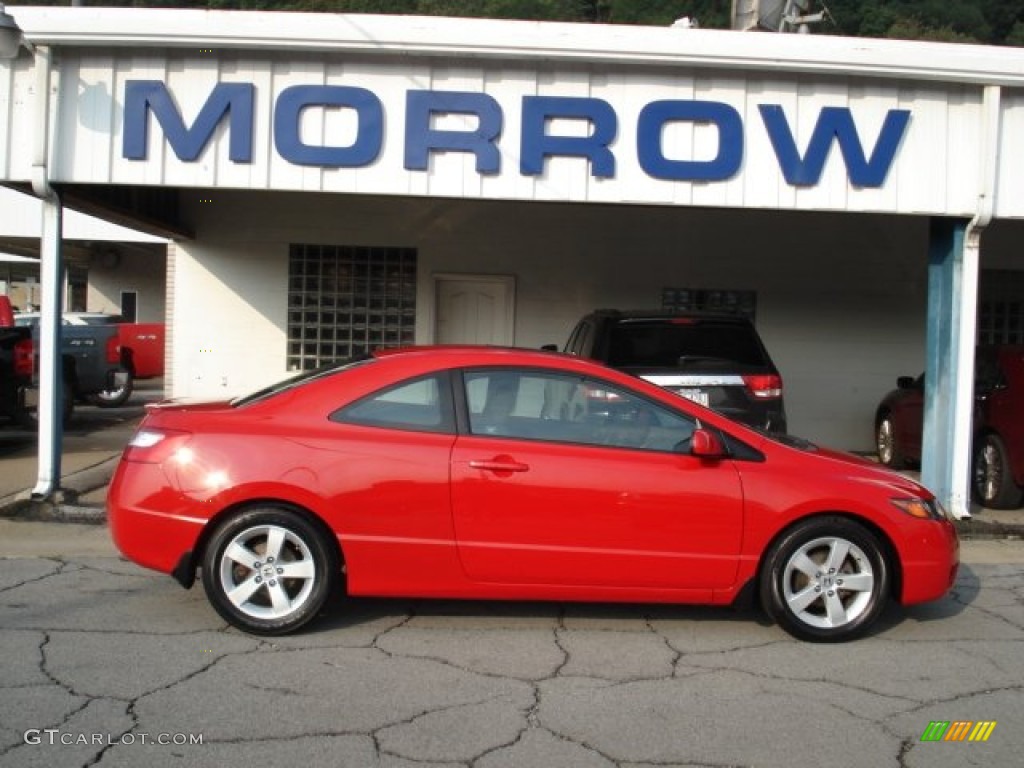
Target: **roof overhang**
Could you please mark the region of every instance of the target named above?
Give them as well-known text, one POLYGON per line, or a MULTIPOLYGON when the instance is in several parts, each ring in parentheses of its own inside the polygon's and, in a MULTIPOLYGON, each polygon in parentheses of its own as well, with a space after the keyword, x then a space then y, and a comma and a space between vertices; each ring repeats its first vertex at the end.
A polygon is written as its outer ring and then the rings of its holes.
POLYGON ((789 35, 716 30, 415 16, 72 7, 9 7, 30 44, 103 48, 147 46, 163 48, 206 48, 292 51, 352 51, 442 57, 481 57, 527 60, 571 61, 749 70, 761 68, 781 73, 834 74, 1009 86, 1024 86, 1024 48, 1000 47, 816 35, 789 35))

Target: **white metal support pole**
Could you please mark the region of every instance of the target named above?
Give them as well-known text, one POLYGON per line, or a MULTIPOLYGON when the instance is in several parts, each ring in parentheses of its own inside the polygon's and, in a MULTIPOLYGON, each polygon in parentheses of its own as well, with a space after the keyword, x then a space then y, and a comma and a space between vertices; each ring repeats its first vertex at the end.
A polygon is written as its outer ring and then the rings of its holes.
POLYGON ((63 380, 61 345, 61 326, 63 310, 62 203, 49 181, 51 51, 47 46, 34 47, 36 80, 35 85, 36 106, 32 184, 34 193, 42 200, 42 222, 40 243, 42 296, 39 341, 38 461, 37 482, 32 492, 33 498, 45 499, 53 495, 59 488, 61 473, 63 380))
POLYGON ((58 196, 54 193, 42 202, 41 265, 42 300, 39 332, 40 358, 38 418, 38 464, 37 483, 31 494, 35 498, 46 498, 58 490, 61 476, 63 380, 61 358, 61 323, 63 304, 63 263, 61 247, 62 225, 62 207, 58 196))

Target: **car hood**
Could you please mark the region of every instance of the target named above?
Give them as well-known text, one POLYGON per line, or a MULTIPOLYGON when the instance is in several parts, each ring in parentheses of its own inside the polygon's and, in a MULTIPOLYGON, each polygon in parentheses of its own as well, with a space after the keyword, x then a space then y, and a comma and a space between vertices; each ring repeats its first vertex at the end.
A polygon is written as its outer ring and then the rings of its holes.
POLYGON ((894 493, 917 497, 930 498, 934 495, 918 482, 883 466, 873 460, 849 453, 798 440, 784 442, 765 437, 763 447, 773 444, 784 450, 797 451, 808 460, 820 464, 820 472, 843 476, 851 480, 888 488, 894 493))

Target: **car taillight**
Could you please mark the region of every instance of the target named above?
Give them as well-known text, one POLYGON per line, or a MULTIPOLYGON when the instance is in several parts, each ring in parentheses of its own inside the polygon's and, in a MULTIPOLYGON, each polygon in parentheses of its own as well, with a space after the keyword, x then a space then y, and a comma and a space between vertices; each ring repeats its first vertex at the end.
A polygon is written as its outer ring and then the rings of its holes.
POLYGON ((30 378, 34 372, 34 347, 32 339, 23 339, 15 344, 14 351, 14 371, 17 376, 30 378))
POLYGON ((123 455, 125 460, 143 463, 162 463, 185 448, 192 436, 189 432, 142 427, 134 435, 125 448, 123 455))
POLYGON ((782 379, 777 375, 744 375, 743 378, 745 384, 754 397, 761 399, 769 399, 780 398, 782 395, 782 379))
POLYGON ((121 363, 121 349, 120 340, 118 335, 114 335, 108 339, 106 346, 106 359, 108 363, 116 365, 121 363))

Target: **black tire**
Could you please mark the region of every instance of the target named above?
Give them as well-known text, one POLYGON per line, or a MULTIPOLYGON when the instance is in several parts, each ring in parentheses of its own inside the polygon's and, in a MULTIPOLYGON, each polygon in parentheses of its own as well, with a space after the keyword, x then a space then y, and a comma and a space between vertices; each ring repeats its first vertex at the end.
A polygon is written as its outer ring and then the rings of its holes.
POLYGON ((760 578, 761 603, 776 622, 794 637, 813 642, 841 642, 857 638, 870 627, 884 608, 890 592, 890 568, 884 551, 878 539, 860 524, 839 516, 825 516, 803 520, 779 538, 771 548, 763 561, 760 578))
POLYGON ((339 566, 336 549, 319 527, 296 512, 281 507, 259 506, 242 510, 220 524, 211 537, 204 551, 202 563, 202 579, 205 591, 215 610, 229 623, 246 632, 262 635, 280 635, 295 631, 316 617, 338 582, 339 566), (277 551, 274 555, 267 552, 268 545, 277 551), (240 589, 241 593, 230 596, 231 591, 240 589))
POLYGON ((892 469, 902 469, 906 467, 906 459, 898 443, 895 432, 895 425, 890 413, 886 413, 881 415, 877 421, 875 432, 875 440, 877 455, 881 464, 892 469))
POLYGON ((122 407, 127 401, 133 392, 134 378, 132 372, 127 372, 126 378, 124 384, 120 387, 113 389, 95 393, 89 396, 89 402, 99 407, 106 408, 122 407))
POLYGON ((1014 509, 1020 507, 1024 498, 1024 492, 1014 481, 1009 457, 1004 441, 995 433, 988 433, 981 436, 975 449, 972 473, 972 487, 976 500, 984 507, 995 509, 1014 509))

